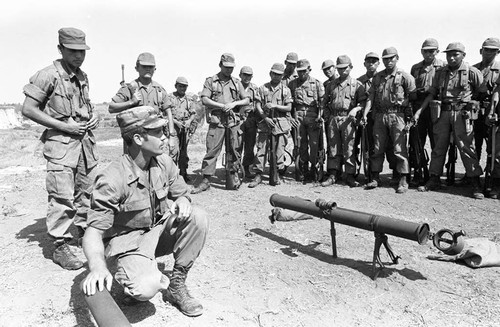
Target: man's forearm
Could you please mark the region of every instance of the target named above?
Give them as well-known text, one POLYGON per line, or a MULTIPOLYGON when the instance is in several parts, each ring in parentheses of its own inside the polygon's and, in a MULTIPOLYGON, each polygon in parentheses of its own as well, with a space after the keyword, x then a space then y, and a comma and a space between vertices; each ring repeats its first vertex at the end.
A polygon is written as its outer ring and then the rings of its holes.
POLYGON ((116 103, 118 102, 111 102, 109 105, 108 109, 109 113, 118 113, 127 109, 129 109, 138 105, 131 100, 128 101, 122 102, 116 103))
POLYGON ((82 244, 85 256, 87 258, 90 271, 98 269, 104 267, 106 267, 106 263, 104 255, 104 246, 103 242, 102 237, 103 232, 92 227, 88 227, 86 231, 83 240, 82 244))

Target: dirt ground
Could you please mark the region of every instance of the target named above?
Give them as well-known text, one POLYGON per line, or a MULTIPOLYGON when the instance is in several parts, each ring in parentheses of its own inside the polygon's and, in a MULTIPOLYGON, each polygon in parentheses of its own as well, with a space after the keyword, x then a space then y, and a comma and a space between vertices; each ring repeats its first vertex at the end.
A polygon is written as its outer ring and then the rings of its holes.
MULTIPOLYGON (((375 281, 371 279, 374 233, 343 225, 337 224, 338 259, 332 259, 329 221, 320 219, 271 224, 268 218, 272 208, 268 199, 273 193, 310 199, 323 198, 336 201, 339 207, 383 215, 418 223, 428 223, 433 232, 443 228, 466 231, 469 238, 484 237, 500 243, 500 200, 474 200, 469 195, 470 189, 453 187, 437 192, 420 193, 413 189, 400 196, 389 184, 388 170, 383 176, 383 187, 374 190, 352 189, 342 184, 326 188, 294 182, 291 170, 286 183, 275 187, 265 184, 250 190, 245 183, 238 191, 224 191, 222 168, 219 164, 215 182, 209 191, 193 196, 194 201, 205 208, 210 218, 210 232, 205 248, 189 274, 188 285, 192 294, 202 301, 206 311, 198 318, 187 318, 158 295, 150 301, 132 306, 123 303, 123 291, 114 283, 112 294, 128 319, 135 326, 315 326, 499 326, 500 312, 500 268, 472 269, 462 264, 428 260, 427 255, 439 253, 430 242, 422 246, 416 242, 389 236, 389 241, 395 253, 401 256, 400 263, 386 267, 375 281)), ((0 130, 0 147, 2 154, 0 162, 0 268, 0 326, 95 326, 94 321, 77 286, 87 273, 86 269, 65 271, 51 261, 51 245, 45 233, 46 196, 45 183, 45 160, 41 157, 38 137, 42 129, 36 126, 28 129, 0 130)), ((101 167, 118 157, 122 151, 117 128, 102 128, 97 130, 101 167)), ((190 174, 195 182, 204 152, 204 143, 198 142, 190 147, 190 174)), ((159 260, 159 266, 167 272, 174 265, 171 256, 159 260)), ((382 249, 382 261, 390 263, 386 252, 382 249)), ((458 178, 464 172, 458 167, 458 178)), ((81 249, 75 248, 84 260, 81 249)))

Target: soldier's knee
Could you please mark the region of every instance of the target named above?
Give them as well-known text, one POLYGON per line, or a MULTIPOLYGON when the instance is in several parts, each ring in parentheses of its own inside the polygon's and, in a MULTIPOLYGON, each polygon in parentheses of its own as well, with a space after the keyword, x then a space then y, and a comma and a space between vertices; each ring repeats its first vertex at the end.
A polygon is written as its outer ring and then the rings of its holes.
POLYGON ((190 222, 195 228, 205 232, 208 230, 209 224, 208 215, 205 210, 200 207, 196 206, 192 206, 192 212, 190 216, 190 222))
POLYGON ((151 274, 146 272, 136 277, 125 286, 124 287, 124 292, 139 301, 147 301, 154 297, 160 290, 161 288, 160 278, 158 278, 158 274, 151 274))

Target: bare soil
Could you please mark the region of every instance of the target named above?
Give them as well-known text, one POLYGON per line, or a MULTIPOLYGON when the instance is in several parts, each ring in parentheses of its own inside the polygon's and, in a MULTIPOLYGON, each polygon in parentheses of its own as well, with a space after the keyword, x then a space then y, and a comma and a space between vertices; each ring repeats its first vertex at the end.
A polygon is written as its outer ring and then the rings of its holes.
MULTIPOLYGON (((206 312, 198 318, 188 318, 163 300, 160 293, 149 302, 131 306, 123 303, 123 291, 115 283, 111 293, 133 326, 480 326, 500 326, 500 268, 472 269, 462 264, 428 260, 427 255, 439 253, 430 242, 424 245, 389 235, 389 241, 395 253, 402 257, 398 264, 390 265, 388 255, 382 250, 382 260, 388 264, 375 281, 371 279, 374 233, 337 224, 338 259, 331 258, 330 222, 322 219, 271 223, 268 217, 272 209, 268 198, 274 193, 311 199, 322 198, 336 201, 339 207, 383 215, 418 223, 428 223, 434 232, 441 228, 464 229, 470 238, 484 237, 500 243, 500 200, 475 200, 470 197, 468 188, 450 187, 443 191, 420 193, 413 189, 400 196, 389 184, 389 170, 382 176, 384 185, 377 189, 368 191, 339 184, 326 188, 294 182, 291 169, 285 184, 273 187, 266 182, 254 189, 249 189, 245 183, 238 191, 225 191, 223 181, 224 171, 220 165, 211 190, 192 197, 195 202, 205 207, 210 217, 210 234, 204 250, 189 275, 188 284, 192 294, 202 301, 206 312)), ((45 187, 45 161, 40 155, 39 128, 0 131, 2 157, 0 161, 0 285, 0 326, 95 326, 94 321, 77 286, 87 273, 86 269, 65 271, 51 261, 52 246, 46 235, 45 222, 47 197, 45 187)), ((122 153, 118 129, 110 127, 97 130, 101 160, 100 167, 104 167, 122 153)), ((200 182, 199 169, 205 152, 202 128, 189 149, 191 159, 189 171, 194 182, 200 182)), ((174 263, 170 256, 159 259, 161 269, 169 271, 174 263)), ((81 249, 75 247, 81 257, 85 259, 81 249)))

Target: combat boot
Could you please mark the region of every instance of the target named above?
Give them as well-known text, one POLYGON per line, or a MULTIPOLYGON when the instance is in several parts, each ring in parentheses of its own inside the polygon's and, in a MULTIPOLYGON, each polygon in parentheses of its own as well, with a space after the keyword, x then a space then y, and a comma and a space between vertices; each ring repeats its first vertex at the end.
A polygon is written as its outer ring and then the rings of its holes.
POLYGON ((249 179, 249 180, 255 177, 255 176, 250 170, 250 166, 247 165, 245 166, 244 167, 245 178, 249 179))
POLYGON ((373 189, 378 187, 381 183, 380 179, 379 174, 378 172, 372 172, 372 181, 366 184, 365 187, 367 189, 373 189))
POLYGON ((472 187, 472 197, 476 199, 484 199, 484 195, 481 190, 480 181, 479 176, 474 176, 476 177, 472 177, 469 179, 471 183, 472 187))
POLYGON ((417 190, 421 192, 432 191, 433 191, 437 190, 441 188, 441 184, 440 177, 436 175, 431 175, 429 179, 425 185, 421 186, 419 186, 417 190))
POLYGON ((350 187, 356 187, 360 186, 360 184, 355 178, 353 174, 348 174, 346 178, 346 184, 350 187))
POLYGON ((57 247, 53 253, 53 261, 58 264, 63 268, 67 270, 77 270, 83 267, 83 262, 77 258, 71 250, 67 243, 63 243, 57 247))
POLYGON ((205 176, 202 181, 198 186, 193 189, 192 188, 191 194, 197 194, 207 190, 210 188, 210 180, 208 176, 205 176))
POLYGON ((392 175, 390 182, 390 185, 398 185, 400 181, 400 176, 401 176, 399 172, 394 169, 393 168, 392 175))
POLYGON ((400 177, 399 183, 397 188, 396 193, 401 194, 405 193, 408 191, 408 187, 407 178, 406 174, 401 174, 400 177))
POLYGON ((329 170, 329 175, 326 180, 324 180, 321 184, 322 187, 327 187, 332 185, 336 183, 337 179, 337 170, 331 170, 330 172, 329 170))
POLYGON ((261 174, 259 174, 257 173, 252 181, 248 185, 249 188, 254 188, 262 182, 261 174))
POLYGON ((185 284, 188 272, 190 267, 185 267, 174 265, 172 276, 170 280, 170 284, 164 294, 164 298, 179 309, 183 314, 187 316, 192 317, 200 316, 203 312, 203 307, 200 302, 191 296, 185 284))

